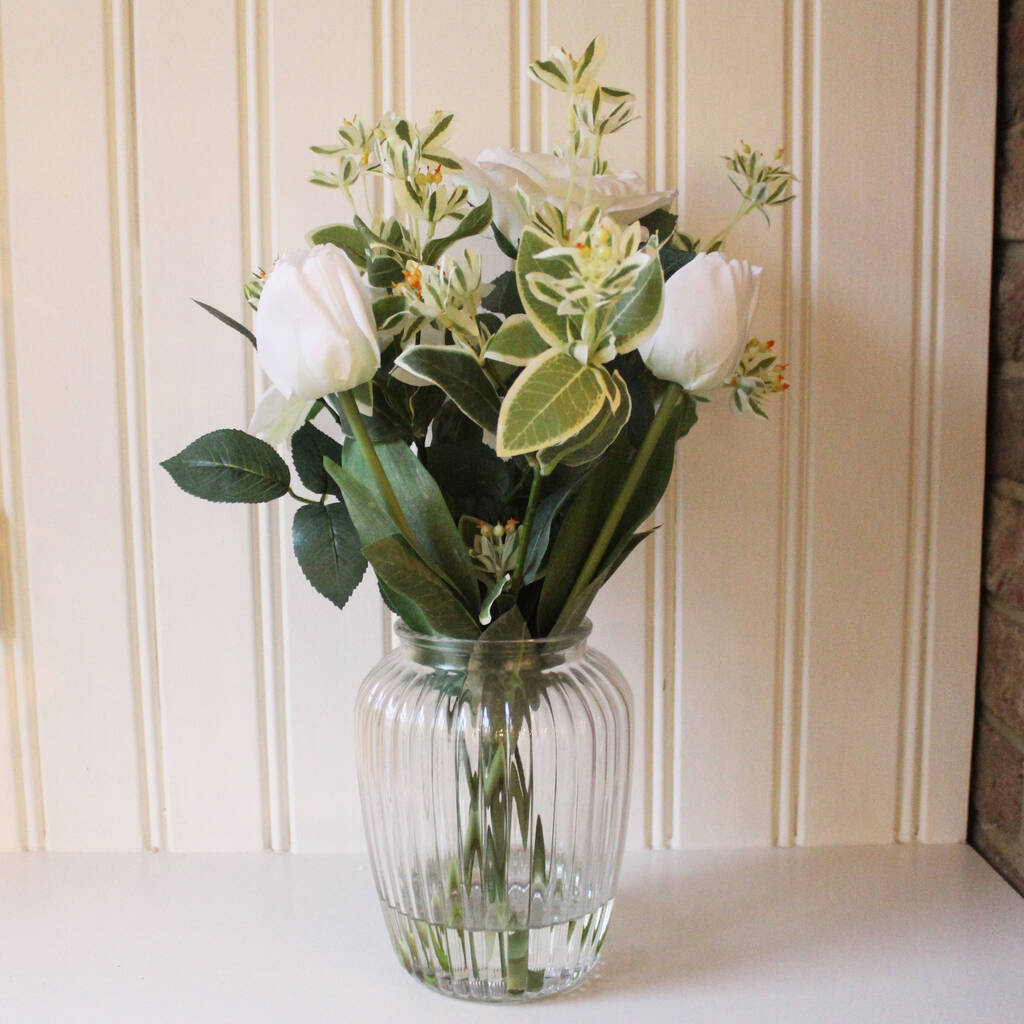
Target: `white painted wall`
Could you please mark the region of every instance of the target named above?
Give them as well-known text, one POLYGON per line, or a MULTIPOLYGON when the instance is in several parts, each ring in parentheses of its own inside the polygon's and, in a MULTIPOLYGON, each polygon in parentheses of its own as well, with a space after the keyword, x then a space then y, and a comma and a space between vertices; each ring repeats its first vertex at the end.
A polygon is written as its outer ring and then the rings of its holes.
POLYGON ((731 247, 767 267, 756 333, 775 336, 789 355, 794 388, 767 425, 712 407, 685 446, 655 537, 598 601, 596 638, 633 681, 639 716, 632 843, 683 846, 959 840, 965 827, 971 729, 983 463, 997 4, 959 0, 864 4, 858 0, 509 0, 360 0, 84 0, 76 4, 5 0, 0 15, 2 98, 0 133, 0 528, 0 849, 357 850, 362 844, 351 746, 353 690, 386 645, 387 625, 369 582, 341 615, 310 591, 290 558, 290 511, 200 504, 177 490, 156 464, 208 429, 245 423, 259 387, 245 346, 190 303, 195 295, 242 316, 239 287, 248 270, 337 215, 337 195, 306 185, 310 143, 327 141, 342 117, 395 107, 421 117, 439 105, 459 114, 456 144, 469 155, 488 142, 534 148, 557 139, 559 114, 522 74, 527 60, 556 42, 578 48, 599 31, 609 39, 608 80, 637 91, 644 120, 612 142, 612 161, 642 170, 657 188, 677 186, 687 226, 714 231, 733 209, 719 158, 741 136, 766 149, 784 142, 800 179, 799 198, 771 228, 745 224, 731 247))

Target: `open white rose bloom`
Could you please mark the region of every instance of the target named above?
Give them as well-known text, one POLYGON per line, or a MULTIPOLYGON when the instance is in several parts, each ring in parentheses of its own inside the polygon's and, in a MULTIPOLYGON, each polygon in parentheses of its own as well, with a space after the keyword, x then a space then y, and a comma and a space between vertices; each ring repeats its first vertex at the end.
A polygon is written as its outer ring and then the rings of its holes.
POLYGON ((588 175, 572 167, 568 160, 551 154, 523 152, 495 146, 481 151, 473 162, 463 161, 463 167, 459 174, 470 188, 471 198, 480 199, 489 193, 493 204, 494 222, 506 237, 516 241, 531 218, 516 193, 520 191, 534 207, 546 202, 566 209, 570 216, 579 214, 585 206, 596 206, 623 226, 627 225, 656 210, 670 205, 675 199, 676 191, 647 191, 642 177, 633 171, 588 175))

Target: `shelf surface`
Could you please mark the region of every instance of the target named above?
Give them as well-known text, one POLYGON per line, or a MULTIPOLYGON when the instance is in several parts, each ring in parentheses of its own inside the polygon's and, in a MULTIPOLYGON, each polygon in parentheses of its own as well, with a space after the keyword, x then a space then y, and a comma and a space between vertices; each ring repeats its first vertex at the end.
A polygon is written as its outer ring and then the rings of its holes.
POLYGON ((252 854, 0 854, 0 1020, 5 1024, 290 1022, 496 1021, 504 1013, 539 1022, 686 1021, 830 1024, 975 1022, 1017 1024, 1024 1020, 1024 901, 972 851, 962 846, 877 847, 681 852, 628 853, 602 962, 588 983, 574 992, 521 1009, 468 1005, 433 993, 403 973, 389 946, 364 857, 252 854))

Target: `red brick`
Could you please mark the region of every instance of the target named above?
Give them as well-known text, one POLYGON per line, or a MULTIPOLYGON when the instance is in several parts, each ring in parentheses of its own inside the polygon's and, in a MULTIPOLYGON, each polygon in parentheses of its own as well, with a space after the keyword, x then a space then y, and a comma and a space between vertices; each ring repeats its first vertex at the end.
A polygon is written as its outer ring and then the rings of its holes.
POLYGON ((988 460, 987 471, 990 476, 1008 478, 1024 484, 1024 378, 997 373, 992 378, 989 396, 990 408, 988 430, 988 460))
POLYGON ((1024 120, 1024 12, 1019 4, 1013 4, 1001 28, 1000 77, 1000 119, 1003 124, 1008 125, 1024 120))
POLYGON ((1024 125, 1016 125, 1003 133, 1000 148, 1000 158, 998 163, 999 179, 999 237, 1005 240, 1024 240, 1024 125))
POLYGON ((1024 505, 1010 498, 992 494, 989 498, 986 510, 984 577, 985 586, 988 591, 1024 611, 1024 505))
POLYGON ((1007 618, 996 609, 986 606, 982 609, 979 666, 979 697, 982 704, 989 708, 1024 742, 1024 626, 1007 618))
POLYGON ((1024 755, 995 730, 982 714, 978 724, 972 781, 972 801, 977 820, 987 828, 996 829, 1012 844, 1019 845, 1021 836, 1022 806, 1024 799, 1024 755))
POLYGON ((1024 244, 1014 242, 1004 244, 997 253, 994 271, 996 282, 995 304, 993 312, 994 338, 994 354, 997 359, 1016 361, 1024 360, 1024 244))

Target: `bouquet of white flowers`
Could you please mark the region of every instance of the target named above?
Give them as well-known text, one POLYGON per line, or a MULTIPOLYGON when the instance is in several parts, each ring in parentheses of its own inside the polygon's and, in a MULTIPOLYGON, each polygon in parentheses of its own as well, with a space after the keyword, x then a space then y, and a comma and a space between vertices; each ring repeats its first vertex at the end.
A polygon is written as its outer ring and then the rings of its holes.
MULTIPOLYGON (((697 404, 719 389, 731 389, 736 407, 762 413, 762 397, 787 387, 772 347, 747 337, 762 270, 721 254, 725 230, 706 246, 678 231, 670 193, 647 193, 637 174, 611 174, 601 153, 603 139, 633 121, 634 96, 598 82, 604 43, 595 38, 577 60, 561 49, 530 66, 532 77, 568 97, 568 139, 553 155, 486 149, 474 162, 458 159, 447 146, 454 115, 439 111, 421 126, 389 112, 371 127, 356 117, 340 126, 336 143, 312 148, 333 163, 311 180, 345 195, 352 220, 311 231, 311 248, 284 254, 246 285, 254 330, 205 307, 251 340, 257 360, 271 382, 246 433, 232 428, 209 433, 163 464, 183 490, 213 501, 264 502, 290 494, 299 501, 293 532, 295 556, 313 587, 342 607, 370 563, 388 605, 415 631, 471 638, 500 620, 504 629, 541 636, 577 625, 597 591, 645 534, 639 531, 667 486, 677 441, 697 422, 697 404), (466 243, 489 232, 513 266, 485 284, 480 254, 466 243), (372 200, 374 180, 390 185, 393 213, 386 216, 372 200), (294 471, 310 496, 294 492, 290 468, 272 447, 289 440, 294 471)), ((745 146, 727 159, 730 179, 741 195, 738 217, 790 201, 790 171, 745 146)))

